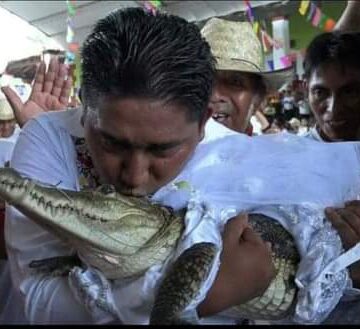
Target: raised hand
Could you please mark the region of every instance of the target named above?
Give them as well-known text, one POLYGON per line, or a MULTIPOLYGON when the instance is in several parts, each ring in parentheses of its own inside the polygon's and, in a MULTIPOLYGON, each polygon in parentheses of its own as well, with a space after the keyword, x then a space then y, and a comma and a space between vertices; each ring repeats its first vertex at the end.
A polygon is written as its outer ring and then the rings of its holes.
POLYGON ((72 78, 67 76, 68 70, 67 65, 59 63, 57 58, 51 59, 47 72, 45 63, 41 62, 36 73, 30 97, 24 104, 17 93, 8 86, 3 87, 1 88, 13 110, 16 120, 21 128, 27 121, 41 113, 49 111, 64 110, 68 105, 72 82, 72 78))

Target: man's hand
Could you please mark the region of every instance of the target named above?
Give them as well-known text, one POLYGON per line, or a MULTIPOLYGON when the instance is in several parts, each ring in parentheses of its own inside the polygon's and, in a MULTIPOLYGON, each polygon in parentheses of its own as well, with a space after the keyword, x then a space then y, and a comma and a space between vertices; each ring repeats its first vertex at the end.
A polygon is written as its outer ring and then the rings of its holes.
POLYGON ((45 63, 41 62, 36 73, 35 78, 30 97, 24 104, 18 95, 8 86, 1 88, 13 110, 16 120, 21 128, 27 121, 43 112, 62 110, 68 106, 70 91, 71 91, 72 81, 71 77, 66 78, 68 69, 66 64, 60 64, 56 58, 51 59, 47 72, 45 63))
POLYGON ((262 240, 248 225, 247 219, 247 215, 240 215, 230 220, 226 225, 223 235, 223 249, 220 257, 221 263, 220 268, 214 283, 208 293, 206 298, 199 306, 197 310, 200 317, 208 316, 219 312, 231 307, 248 301, 263 294, 270 284, 275 275, 275 268, 272 262, 270 245, 262 240))
MULTIPOLYGON (((338 232, 342 241, 343 247, 347 250, 349 249, 359 242, 360 242, 360 201, 356 200, 345 203, 345 208, 326 208, 325 211, 326 216, 331 222, 333 226, 338 232)), ((360 288, 360 261, 359 261, 350 266, 350 275, 356 288, 360 288)))

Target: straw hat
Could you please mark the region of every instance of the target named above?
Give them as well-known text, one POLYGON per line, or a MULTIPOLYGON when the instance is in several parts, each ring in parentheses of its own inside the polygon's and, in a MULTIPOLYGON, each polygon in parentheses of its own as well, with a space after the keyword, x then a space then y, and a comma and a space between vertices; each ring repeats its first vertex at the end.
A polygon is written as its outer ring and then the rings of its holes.
POLYGON ((202 35, 210 45, 213 54, 217 61, 217 70, 247 72, 259 74, 263 77, 265 82, 270 90, 277 90, 285 83, 293 80, 295 72, 293 66, 285 69, 270 71, 265 71, 263 67, 263 57, 261 44, 250 23, 246 22, 237 22, 221 19, 214 17, 207 21, 201 31, 202 35))
POLYGON ((14 118, 14 114, 12 109, 6 99, 0 99, 0 121, 13 120, 14 118))

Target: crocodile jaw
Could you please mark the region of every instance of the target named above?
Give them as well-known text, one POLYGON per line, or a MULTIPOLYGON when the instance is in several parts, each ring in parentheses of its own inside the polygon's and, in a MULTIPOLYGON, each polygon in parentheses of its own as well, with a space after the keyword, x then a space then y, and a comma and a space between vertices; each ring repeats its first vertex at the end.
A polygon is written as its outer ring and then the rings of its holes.
POLYGON ((47 230, 66 241, 71 240, 72 244, 85 244, 112 254, 125 254, 130 255, 136 253, 152 237, 158 233, 162 226, 166 225, 163 214, 159 211, 159 207, 152 207, 147 203, 130 198, 118 197, 108 197, 101 193, 93 192, 82 192, 66 191, 51 187, 44 187, 20 176, 16 171, 10 168, 0 168, 0 197, 47 230))

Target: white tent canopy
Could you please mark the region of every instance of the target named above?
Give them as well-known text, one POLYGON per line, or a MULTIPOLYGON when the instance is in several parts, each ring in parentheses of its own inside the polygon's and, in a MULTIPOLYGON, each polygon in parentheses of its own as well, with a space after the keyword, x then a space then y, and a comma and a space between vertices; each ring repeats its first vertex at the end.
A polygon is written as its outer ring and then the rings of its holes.
MULTIPOLYGON (((62 47, 66 48, 67 8, 66 1, 29 1, 0 1, 0 6, 4 8, 37 28, 47 36, 58 42, 62 47)), ((244 11, 245 7, 244 1, 162 1, 163 8, 166 12, 180 16, 190 21, 200 21, 213 16, 221 16, 240 11, 244 11)), ((121 1, 74 1, 76 9, 76 13, 73 19, 75 30, 75 34, 74 41, 81 44, 97 20, 105 16, 111 11, 119 8, 143 6, 144 1, 121 1)), ((251 1, 251 5, 254 7, 265 5, 280 1, 251 1)))
POLYGON ((9 61, 17 60, 34 55, 40 55, 43 50, 51 48, 61 49, 61 45, 51 38, 48 37, 36 28, 20 18, 10 13, 6 10, 0 7, 0 39, 1 43, 0 60, 0 73, 2 73, 9 61))

